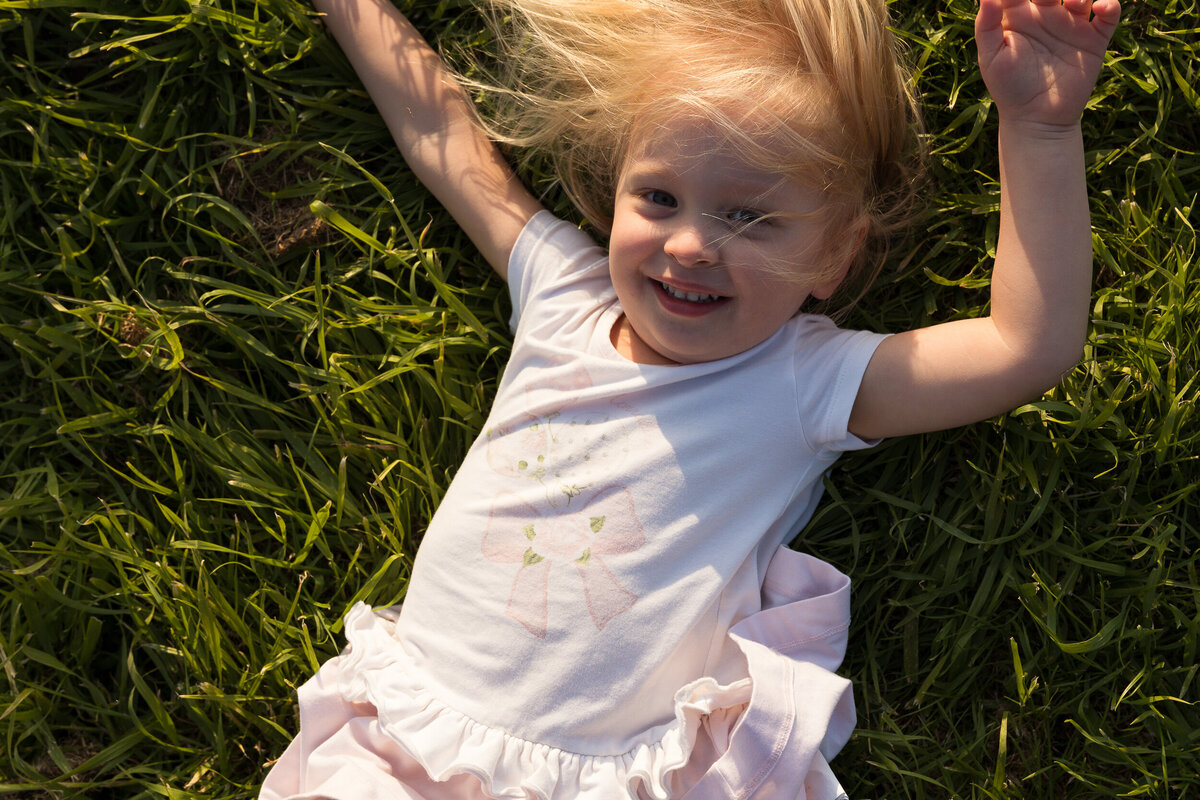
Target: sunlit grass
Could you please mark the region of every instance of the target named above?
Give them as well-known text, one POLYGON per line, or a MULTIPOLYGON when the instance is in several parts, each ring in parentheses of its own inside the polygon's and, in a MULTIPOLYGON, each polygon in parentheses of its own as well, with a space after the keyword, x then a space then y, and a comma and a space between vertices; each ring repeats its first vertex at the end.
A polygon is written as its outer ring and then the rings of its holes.
MULTIPOLYGON (((353 601, 400 602, 421 531, 484 416, 508 347, 504 291, 452 223, 411 177, 340 52, 300 2, 0 0, 0 715, 0 792, 32 797, 249 797, 295 730, 294 689, 341 646, 340 617, 353 601)), ((860 729, 835 764, 853 798, 1182 798, 1200 795, 1200 716, 1196 704, 1200 523, 1199 298, 1193 209, 1200 184, 1197 4, 1152 0, 1131 5, 1085 123, 1097 261, 1093 327, 1083 363, 1043 399, 989 422, 942 434, 894 441, 841 461, 830 476, 828 498, 796 545, 830 560, 855 578, 854 629, 845 672, 855 680, 860 729)), ((993 116, 973 64, 970 2, 896 4, 929 114, 932 179, 928 215, 850 322, 889 331, 981 312, 997 221, 993 116)), ((464 2, 404 3, 431 38, 469 46, 481 29, 464 2)))

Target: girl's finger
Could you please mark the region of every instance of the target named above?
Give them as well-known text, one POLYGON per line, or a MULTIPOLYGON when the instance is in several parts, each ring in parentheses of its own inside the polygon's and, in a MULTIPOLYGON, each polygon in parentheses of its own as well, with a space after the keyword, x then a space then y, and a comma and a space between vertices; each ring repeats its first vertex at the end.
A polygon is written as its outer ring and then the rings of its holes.
POLYGON ((981 0, 975 22, 975 32, 977 45, 981 51, 990 53, 998 50, 1003 42, 1004 33, 1002 25, 1003 19, 1003 6, 1001 0, 981 0))
POLYGON ((1117 27, 1121 14, 1121 6, 1119 0, 1094 0, 1091 10, 1094 16, 1097 29, 1101 31, 1110 37, 1117 27))

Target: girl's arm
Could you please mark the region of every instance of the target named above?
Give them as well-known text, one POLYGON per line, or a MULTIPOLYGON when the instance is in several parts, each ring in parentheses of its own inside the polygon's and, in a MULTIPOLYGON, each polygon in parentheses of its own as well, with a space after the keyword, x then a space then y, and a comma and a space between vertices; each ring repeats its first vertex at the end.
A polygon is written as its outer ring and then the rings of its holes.
POLYGON ((1001 221, 991 287, 991 314, 986 318, 957 321, 903 333, 883 341, 869 364, 851 415, 850 430, 864 438, 877 438, 946 428, 994 416, 1039 396, 1077 363, 1086 337, 1091 279, 1091 237, 1080 117, 1094 85, 1107 44, 1120 16, 1119 0, 982 0, 975 27, 981 71, 999 114, 1001 221))
POLYGON ((445 207, 494 269, 505 279, 510 251, 525 223, 542 207, 516 177, 496 147, 475 124, 472 106, 434 51, 389 0, 313 0, 370 95, 414 174, 445 207))

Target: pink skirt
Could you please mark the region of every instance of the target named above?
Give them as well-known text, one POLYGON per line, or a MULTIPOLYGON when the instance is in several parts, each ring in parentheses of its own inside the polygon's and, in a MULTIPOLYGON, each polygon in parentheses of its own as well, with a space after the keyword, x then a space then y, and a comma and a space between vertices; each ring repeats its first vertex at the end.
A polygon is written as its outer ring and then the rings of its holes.
POLYGON ((266 777, 260 800, 530 800, 668 800, 784 799, 835 800, 845 796, 827 763, 847 740, 855 722, 849 682, 833 673, 844 655, 849 617, 849 578, 820 560, 781 547, 771 561, 763 585, 763 609, 735 624, 729 633, 747 659, 748 677, 724 686, 706 677, 682 687, 675 696, 675 719, 646 733, 626 754, 597 756, 567 752, 482 725, 446 706, 426 690, 416 668, 390 632, 396 609, 375 611, 360 603, 345 618, 349 646, 299 689, 300 732, 266 777))

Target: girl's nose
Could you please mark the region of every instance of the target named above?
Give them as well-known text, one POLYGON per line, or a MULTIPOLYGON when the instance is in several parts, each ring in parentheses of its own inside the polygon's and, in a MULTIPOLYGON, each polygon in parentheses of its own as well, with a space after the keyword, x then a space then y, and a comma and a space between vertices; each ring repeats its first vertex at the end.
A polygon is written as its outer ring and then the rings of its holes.
POLYGON ((703 266, 715 262, 717 249, 715 240, 709 237, 703 227, 697 224, 681 224, 669 234, 664 246, 665 252, 683 266, 703 266))

